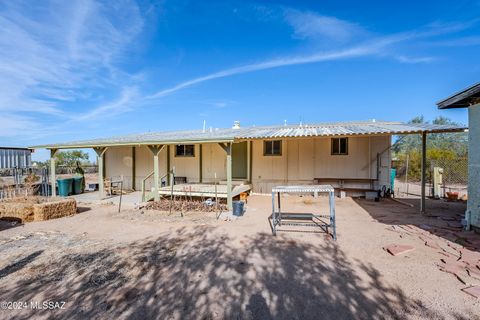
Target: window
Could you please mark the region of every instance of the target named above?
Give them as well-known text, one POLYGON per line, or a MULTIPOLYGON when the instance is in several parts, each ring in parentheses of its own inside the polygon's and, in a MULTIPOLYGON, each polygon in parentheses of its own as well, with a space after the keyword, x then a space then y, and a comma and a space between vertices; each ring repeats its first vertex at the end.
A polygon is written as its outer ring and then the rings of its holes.
POLYGON ((348 155, 348 138, 332 138, 331 141, 331 154, 334 155, 348 155))
POLYGON ((276 140, 274 141, 264 141, 264 156, 281 156, 282 152, 282 141, 280 140, 276 140))
POLYGON ((177 145, 176 148, 175 156, 178 157, 194 157, 194 149, 195 151, 194 145, 177 145))

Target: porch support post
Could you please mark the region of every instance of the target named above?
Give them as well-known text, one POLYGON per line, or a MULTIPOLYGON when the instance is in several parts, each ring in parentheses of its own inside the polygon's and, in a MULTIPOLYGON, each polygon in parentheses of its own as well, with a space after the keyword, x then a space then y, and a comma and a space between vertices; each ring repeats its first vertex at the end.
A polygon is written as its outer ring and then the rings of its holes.
POLYGON ((247 144, 247 179, 250 184, 252 180, 252 141, 248 141, 247 144))
POLYGON ((136 188, 136 149, 134 145, 132 148, 132 189, 135 190, 136 188))
POLYGON ((98 176, 99 190, 99 198, 102 199, 105 197, 104 190, 104 155, 107 149, 106 147, 95 147, 93 148, 97 155, 98 176))
POLYGON ((155 201, 159 201, 160 197, 159 192, 159 181, 160 177, 159 166, 159 160, 158 156, 163 147, 162 145, 151 145, 153 146, 148 146, 148 147, 153 154, 154 158, 154 199, 155 201))
POLYGON ((199 144, 199 183, 202 183, 203 181, 203 174, 202 170, 203 164, 203 151, 202 144, 199 144))
POLYGON ((232 199, 232 143, 228 143, 227 148, 227 204, 229 211, 233 210, 232 199))
POLYGON ((170 145, 167 145, 167 151, 166 149, 167 155, 167 185, 170 186, 171 184, 171 180, 174 178, 171 178, 170 171, 171 171, 170 156, 170 145))
MULTIPOLYGON (((50 163, 51 183, 51 193, 52 197, 56 197, 56 173, 55 156, 56 152, 57 154, 58 149, 50 149, 50 163)), ((48 189, 47 191, 47 196, 48 194, 48 189)))
POLYGON ((426 210, 425 204, 426 190, 426 168, 427 164, 426 149, 427 134, 426 132, 422 132, 422 152, 421 173, 421 195, 420 212, 425 214, 426 210))
POLYGON ((227 142, 229 143, 219 143, 219 146, 226 152, 227 156, 226 161, 227 161, 226 165, 227 173, 227 205, 229 210, 233 210, 232 201, 232 142, 227 142))

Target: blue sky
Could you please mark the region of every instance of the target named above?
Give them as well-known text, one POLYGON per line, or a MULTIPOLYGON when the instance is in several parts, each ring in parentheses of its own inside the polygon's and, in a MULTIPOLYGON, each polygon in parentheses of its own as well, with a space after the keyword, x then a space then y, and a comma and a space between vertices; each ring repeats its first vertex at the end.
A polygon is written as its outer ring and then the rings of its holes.
MULTIPOLYGON (((308 1, 157 1, 102 1, 84 0, 80 1, 5 1, 0 4, 0 103, 0 145, 25 146, 138 132, 201 128, 205 119, 208 127, 228 127, 240 119, 242 126, 291 123, 377 119, 406 121, 421 114, 430 119, 442 115, 462 123, 467 123, 466 110, 437 111, 435 102, 479 80, 480 28, 480 1, 308 1)), ((36 152, 36 159, 46 158, 46 152, 36 152)))

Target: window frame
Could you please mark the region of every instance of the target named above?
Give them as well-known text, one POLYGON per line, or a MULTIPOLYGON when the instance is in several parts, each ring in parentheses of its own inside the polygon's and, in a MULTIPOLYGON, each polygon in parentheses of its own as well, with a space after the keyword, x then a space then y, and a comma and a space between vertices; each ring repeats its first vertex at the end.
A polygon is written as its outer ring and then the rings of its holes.
POLYGON ((349 141, 348 137, 334 137, 336 138, 331 138, 331 155, 334 156, 345 156, 349 154, 349 141), (341 151, 341 140, 344 139, 345 141, 345 151, 343 154, 341 151), (334 149, 334 140, 338 140, 338 151, 337 153, 334 149))
POLYGON ((283 141, 281 140, 264 140, 263 143, 263 155, 266 156, 282 156, 283 148, 283 141), (280 144, 279 151, 278 155, 277 153, 274 153, 274 144, 275 142, 279 142, 280 144), (266 144, 271 143, 270 153, 267 152, 268 148, 266 144))
POLYGON ((181 144, 175 146, 175 157, 186 158, 191 157, 195 157, 195 145, 193 144, 181 144), (191 146, 193 147, 192 151, 193 150, 192 154, 186 154, 187 146, 191 146), (178 153, 179 147, 183 147, 183 154, 180 154, 178 153))

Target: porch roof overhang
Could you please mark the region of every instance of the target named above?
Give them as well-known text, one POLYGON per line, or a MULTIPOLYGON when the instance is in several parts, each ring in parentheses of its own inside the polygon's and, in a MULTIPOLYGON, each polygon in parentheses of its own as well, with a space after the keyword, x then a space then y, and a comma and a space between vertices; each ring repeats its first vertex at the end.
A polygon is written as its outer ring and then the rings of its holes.
POLYGON ((134 134, 107 138, 41 145, 30 147, 36 149, 42 148, 51 149, 72 149, 102 147, 129 146, 154 145, 196 144, 213 143, 226 143, 253 140, 280 139, 296 139, 316 137, 357 136, 400 135, 410 134, 433 133, 461 132, 467 130, 466 126, 423 124, 411 124, 396 122, 377 121, 373 120, 360 122, 342 122, 299 125, 265 126, 238 128, 218 129, 205 131, 201 130, 179 131, 134 134))
POLYGON ((477 83, 461 91, 456 93, 451 96, 436 103, 439 109, 463 108, 466 108, 472 105, 480 103, 480 83, 477 83))

